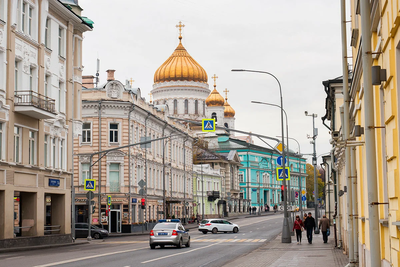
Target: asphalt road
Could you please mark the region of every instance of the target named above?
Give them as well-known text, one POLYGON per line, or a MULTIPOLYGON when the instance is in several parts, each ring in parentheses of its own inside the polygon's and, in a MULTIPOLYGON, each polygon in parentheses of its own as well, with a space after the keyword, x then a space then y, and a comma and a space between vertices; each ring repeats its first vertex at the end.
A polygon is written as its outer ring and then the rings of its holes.
POLYGON ((178 249, 174 247, 157 248, 153 250, 150 249, 147 235, 141 236, 110 237, 103 240, 94 240, 90 244, 86 244, 29 251, 25 251, 0 254, 0 267, 11 267, 32 266, 37 267, 60 266, 111 267, 158 266, 221 266, 239 257, 243 256, 267 242, 272 240, 282 231, 282 214, 276 215, 237 219, 232 221, 240 226, 240 230, 237 234, 232 233, 204 234, 195 229, 191 229, 191 247, 178 249))

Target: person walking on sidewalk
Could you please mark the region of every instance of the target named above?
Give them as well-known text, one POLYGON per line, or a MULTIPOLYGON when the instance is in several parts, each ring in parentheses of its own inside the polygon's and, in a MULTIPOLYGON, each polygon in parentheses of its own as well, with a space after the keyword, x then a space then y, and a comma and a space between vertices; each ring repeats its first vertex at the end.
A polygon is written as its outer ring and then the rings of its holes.
POLYGON ((293 231, 296 230, 296 232, 297 244, 301 244, 302 232, 302 230, 304 226, 302 220, 301 220, 299 215, 296 215, 296 220, 294 221, 293 230, 293 231))
POLYGON ((327 244, 328 238, 327 232, 330 226, 329 223, 329 219, 325 217, 327 216, 325 215, 322 216, 324 217, 320 220, 319 224, 319 228, 322 232, 323 236, 323 240, 325 244, 326 242, 327 244))
POLYGON ((310 213, 309 211, 308 216, 304 222, 305 227, 307 231, 307 237, 309 244, 312 244, 312 237, 313 231, 316 225, 315 224, 315 220, 312 216, 311 211, 310 213))

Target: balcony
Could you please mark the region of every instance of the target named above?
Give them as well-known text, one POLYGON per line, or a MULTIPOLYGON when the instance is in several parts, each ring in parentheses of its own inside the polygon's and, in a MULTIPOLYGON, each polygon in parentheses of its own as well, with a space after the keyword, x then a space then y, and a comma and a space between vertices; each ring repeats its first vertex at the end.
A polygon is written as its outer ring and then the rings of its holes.
POLYGON ((209 201, 213 201, 219 198, 220 198, 220 192, 218 191, 207 191, 207 196, 209 201))
POLYGON ((36 92, 28 90, 21 91, 15 91, 14 96, 14 100, 15 112, 16 112, 38 119, 55 119, 56 117, 55 104, 55 100, 50 98, 46 96, 41 95, 36 92))

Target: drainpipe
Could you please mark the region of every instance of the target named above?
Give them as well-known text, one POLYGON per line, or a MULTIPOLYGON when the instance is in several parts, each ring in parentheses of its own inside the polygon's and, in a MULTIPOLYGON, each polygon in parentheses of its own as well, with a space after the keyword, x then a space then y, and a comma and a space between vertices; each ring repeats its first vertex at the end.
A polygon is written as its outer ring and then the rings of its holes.
MULTIPOLYGON (((349 95, 348 76, 347 60, 346 33, 346 15, 345 0, 341 0, 341 17, 342 49, 342 58, 343 80, 343 86, 344 106, 340 107, 341 113, 343 110, 343 118, 342 123, 344 134, 344 141, 347 143, 350 137, 349 108, 350 99, 349 95)), ((348 244, 349 254, 349 264, 346 266, 354 266, 355 259, 354 258, 354 247, 353 224, 353 208, 352 206, 353 202, 351 170, 351 159, 350 148, 346 144, 345 150, 345 175, 347 186, 347 214, 348 212, 347 229, 348 244)))
POLYGON ((351 150, 351 163, 352 191, 353 199, 352 197, 353 217, 353 227, 354 249, 354 259, 357 265, 358 261, 359 263, 358 241, 358 221, 357 190, 357 182, 356 161, 356 147, 352 147, 351 150))
POLYGON ((183 143, 183 162, 184 180, 184 204, 183 208, 184 224, 188 223, 187 222, 186 215, 186 157, 185 150, 186 152, 185 145, 186 141, 188 140, 188 136, 187 135, 183 143))
MULTIPOLYGON (((98 209, 101 217, 101 158, 98 162, 98 203, 99 207, 98 209)), ((101 145, 102 143, 102 137, 101 139, 102 133, 101 135, 102 123, 101 113, 102 105, 102 101, 101 99, 98 103, 98 107, 99 121, 98 120, 99 126, 99 151, 102 151, 101 145)), ((109 213, 109 218, 110 220, 111 216, 109 213)), ((101 219, 100 220, 100 224, 102 225, 101 219)), ((109 231, 111 231, 111 228, 109 228, 109 231)), ((110 226, 110 223, 107 224, 110 226)), ((109 220, 108 220, 109 222, 111 221, 109 220)))
MULTIPOLYGON (((162 159, 163 171, 162 170, 163 176, 163 211, 164 219, 166 219, 167 218, 166 213, 166 194, 165 189, 166 191, 165 184, 165 142, 163 138, 162 143, 163 150, 162 151, 163 155, 162 159)), ((165 123, 163 128, 162 131, 162 137, 164 137, 165 128, 167 127, 167 123, 165 123)))
POLYGON ((371 11, 370 0, 361 0, 361 17, 362 39, 362 65, 363 73, 364 95, 364 100, 363 107, 369 107, 363 109, 365 121, 365 151, 366 163, 365 161, 368 195, 368 214, 370 249, 370 266, 380 266, 381 264, 380 244, 379 227, 378 194, 376 158, 375 138, 374 115, 374 101, 371 72, 372 63, 371 46, 371 21, 370 17, 371 11))
MULTIPOLYGON (((131 178, 132 180, 131 155, 131 147, 128 147, 128 165, 129 163, 128 169, 129 177, 128 181, 129 183, 129 187, 128 210, 128 220, 129 226, 131 223, 131 211, 132 207, 131 205, 132 187, 131 189, 132 185, 131 178)), ((132 135, 131 128, 131 114, 134 110, 135 106, 132 98, 132 102, 131 107, 129 111, 128 120, 128 143, 130 144, 132 143, 131 138, 131 133, 132 135)))
MULTIPOLYGON (((72 113, 72 124, 71 131, 72 139, 71 137, 72 142, 71 165, 72 163, 71 174, 71 223, 71 227, 72 239, 74 243, 75 241, 75 197, 74 176, 74 148, 73 150, 74 142, 74 113, 75 107, 73 104, 72 113)), ((72 99, 73 103, 75 103, 74 98, 74 62, 73 57, 75 56, 72 56, 72 65, 73 69, 72 74, 72 99)), ((75 55, 74 51, 75 43, 75 37, 73 34, 72 47, 72 55, 75 55)))
POLYGON ((247 155, 247 171, 246 175, 247 181, 247 193, 248 205, 250 216, 251 214, 251 205, 250 188, 250 182, 249 178, 250 180, 249 169, 250 169, 249 166, 249 150, 248 148, 247 155))
MULTIPOLYGON (((145 146, 145 179, 146 185, 145 196, 145 201, 146 205, 148 204, 147 201, 147 193, 148 185, 147 172, 148 174, 147 165, 147 143, 145 146)), ((145 121, 145 137, 147 141, 147 121, 150 115, 150 113, 148 113, 146 118, 145 121)), ((147 207, 145 207, 144 220, 145 222, 147 217, 150 218, 150 214, 147 214, 147 207)), ((147 229, 147 223, 146 225, 146 231, 147 229)))

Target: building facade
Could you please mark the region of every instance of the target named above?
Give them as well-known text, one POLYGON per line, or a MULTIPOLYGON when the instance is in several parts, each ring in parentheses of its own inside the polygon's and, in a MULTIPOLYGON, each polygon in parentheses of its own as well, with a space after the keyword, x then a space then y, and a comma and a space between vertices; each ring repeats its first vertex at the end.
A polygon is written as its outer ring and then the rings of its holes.
POLYGON ((51 0, 38 0, 34 1, 20 0, 1 0, 0 6, 0 179, 0 246, 6 247, 11 244, 18 246, 18 237, 36 237, 28 240, 29 244, 66 242, 71 241, 71 206, 72 150, 73 136, 80 131, 80 105, 76 105, 81 87, 82 55, 82 47, 83 33, 92 29, 92 25, 89 20, 81 16, 81 9, 73 0, 68 6, 61 1, 51 0))
MULTIPOLYGON (((76 214, 77 222, 85 222, 88 218, 88 207, 86 203, 86 193, 84 189, 84 180, 91 177, 97 181, 97 187, 94 200, 96 208, 92 218, 92 223, 100 225, 112 232, 129 232, 132 225, 145 222, 152 222, 165 217, 184 218, 193 213, 191 201, 193 197, 192 188, 192 133, 185 125, 171 121, 168 117, 168 105, 155 105, 145 102, 141 95, 140 89, 130 87, 129 83, 125 85, 114 79, 114 70, 108 70, 108 79, 106 83, 96 88, 89 86, 82 91, 82 112, 83 128, 81 138, 74 143, 75 154, 80 156, 75 158, 76 214), (110 212, 107 211, 107 196, 111 196, 110 212), (139 143, 147 140, 157 140, 145 145, 139 143), (185 202, 188 209, 184 210, 185 202), (132 144, 138 144, 134 146, 126 147, 132 144), (90 164, 93 166, 90 174, 90 164), (141 204, 143 198, 145 205, 141 204), (142 210, 141 206, 147 207, 142 210)), ((93 84, 89 81, 84 83, 88 85, 93 84)))

